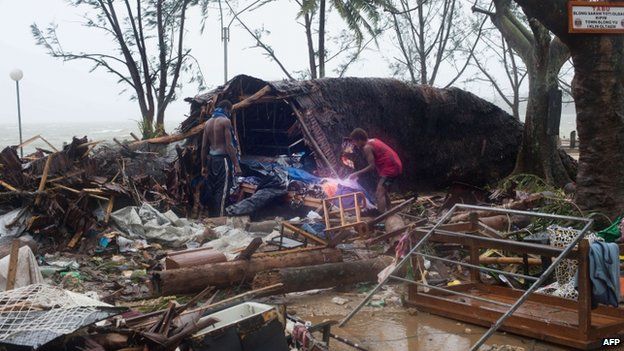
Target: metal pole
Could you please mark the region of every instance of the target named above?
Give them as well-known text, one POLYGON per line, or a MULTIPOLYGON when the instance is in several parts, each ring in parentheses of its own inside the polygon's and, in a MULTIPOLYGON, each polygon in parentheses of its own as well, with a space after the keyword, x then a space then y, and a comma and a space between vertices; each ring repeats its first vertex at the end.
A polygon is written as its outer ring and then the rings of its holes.
POLYGON ((229 32, 229 28, 227 27, 223 27, 222 30, 222 39, 224 43, 224 83, 227 83, 228 79, 228 50, 229 32))
MULTIPOLYGON (((21 116, 20 97, 19 80, 16 80, 17 103, 18 117, 19 138, 19 142, 21 146, 22 143, 22 133, 21 116)), ((23 147, 20 146, 20 157, 23 158, 23 147)))

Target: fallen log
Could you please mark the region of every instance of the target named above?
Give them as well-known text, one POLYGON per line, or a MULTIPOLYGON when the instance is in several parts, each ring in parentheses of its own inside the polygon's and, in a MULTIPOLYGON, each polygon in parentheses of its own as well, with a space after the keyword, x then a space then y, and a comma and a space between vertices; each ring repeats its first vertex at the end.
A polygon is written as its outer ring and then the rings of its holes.
POLYGON ((279 292, 282 293, 305 291, 313 289, 320 289, 346 285, 362 282, 372 282, 377 281, 377 274, 392 263, 392 258, 388 256, 381 256, 374 259, 346 262, 332 263, 313 266, 295 267, 284 268, 261 272, 255 275, 252 286, 256 289, 281 283, 283 285, 279 292))
MULTIPOLYGON (((136 141, 130 144, 132 146, 136 146, 144 144, 167 144, 179 141, 200 133, 203 132, 206 122, 202 122, 188 131, 189 132, 162 136, 138 141, 136 141)), ((271 88, 268 84, 248 98, 237 103, 232 106, 232 112, 237 110, 246 108, 266 95, 271 92, 271 88)))
POLYGON ((227 260, 224 254, 209 247, 203 248, 191 249, 169 253, 165 258, 165 269, 175 269, 209 264, 212 263, 226 262, 227 260))
POLYGON ((339 250, 333 249, 325 249, 321 250, 301 252, 283 255, 268 256, 235 261, 211 264, 185 268, 153 272, 152 277, 153 294, 169 295, 193 293, 200 291, 208 286, 225 287, 239 284, 243 282, 252 280, 257 273, 262 271, 279 268, 306 266, 338 262, 342 261, 342 256, 339 250))

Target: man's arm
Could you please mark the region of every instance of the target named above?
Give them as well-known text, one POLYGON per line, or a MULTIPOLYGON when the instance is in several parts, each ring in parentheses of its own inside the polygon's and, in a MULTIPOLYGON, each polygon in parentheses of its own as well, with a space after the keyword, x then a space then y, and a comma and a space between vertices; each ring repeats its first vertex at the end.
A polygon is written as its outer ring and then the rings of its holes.
POLYGON ((231 129, 232 127, 230 119, 226 119, 223 123, 223 131, 225 134, 225 140, 227 153, 234 166, 235 174, 241 174, 241 169, 239 164, 237 155, 237 151, 233 144, 232 139, 231 129))
POLYGON ((349 176, 349 179, 353 179, 374 169, 375 167, 375 159, 374 155, 372 151, 372 147, 368 145, 365 145, 363 149, 364 154, 368 164, 366 167, 356 172, 355 172, 349 176))
POLYGON ((208 171, 206 163, 207 163, 207 156, 210 145, 208 134, 208 124, 207 122, 204 128, 202 140, 201 153, 201 173, 204 177, 208 175, 208 171))

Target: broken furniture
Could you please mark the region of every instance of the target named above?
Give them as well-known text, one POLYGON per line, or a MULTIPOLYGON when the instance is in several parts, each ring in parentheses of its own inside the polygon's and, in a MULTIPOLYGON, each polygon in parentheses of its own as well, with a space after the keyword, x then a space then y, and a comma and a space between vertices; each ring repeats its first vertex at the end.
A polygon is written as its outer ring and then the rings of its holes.
POLYGON ((346 238, 344 233, 349 234, 347 230, 352 229, 356 230, 360 236, 367 234, 367 224, 362 219, 361 213, 363 208, 366 208, 366 198, 363 192, 355 192, 357 193, 344 194, 326 198, 322 200, 325 222, 325 233, 330 239, 330 245, 334 246, 346 238), (339 225, 332 227, 332 217, 337 215, 339 219, 339 225), (346 207, 345 201, 352 201, 352 207, 346 207), (353 212, 353 216, 349 215, 353 212))
POLYGON ((583 238, 594 221, 590 219, 555 215, 542 213, 456 204, 433 228, 425 232, 416 230, 409 233, 419 240, 385 280, 369 293, 366 299, 341 322, 342 326, 390 279, 410 284, 408 304, 429 312, 491 328, 470 349, 475 351, 498 329, 542 340, 582 349, 593 349, 601 346, 602 338, 624 337, 624 311, 617 308, 602 306, 592 310, 589 271, 588 242, 583 238), (458 223, 453 230, 445 223, 458 210, 487 210, 509 215, 519 215, 580 223, 582 227, 572 242, 563 249, 544 245, 466 234, 458 223), (470 282, 448 287, 433 286, 395 275, 409 261, 417 265, 417 257, 449 263, 466 267, 470 270, 470 282), (520 253, 556 257, 548 268, 538 277, 515 273, 482 266, 479 261, 479 249, 492 248, 520 253), (579 260, 579 297, 577 301, 558 297, 533 293, 542 285, 564 258, 579 260), (469 261, 464 262, 443 258, 419 252, 426 242, 438 242, 459 244, 469 251, 469 261), (518 278, 533 282, 526 291, 497 286, 487 285, 481 282, 480 271, 518 278), (416 287, 424 287, 424 291, 418 291, 416 287))

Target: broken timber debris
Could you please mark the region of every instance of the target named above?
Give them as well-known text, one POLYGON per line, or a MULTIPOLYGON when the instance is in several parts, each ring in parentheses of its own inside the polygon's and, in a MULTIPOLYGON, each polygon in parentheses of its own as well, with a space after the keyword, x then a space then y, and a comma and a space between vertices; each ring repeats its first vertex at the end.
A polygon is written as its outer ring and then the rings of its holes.
POLYGON ((321 249, 282 255, 269 255, 255 258, 253 257, 249 260, 240 260, 185 268, 154 272, 152 280, 154 285, 155 293, 165 295, 192 293, 199 291, 208 286, 224 287, 239 284, 244 281, 251 281, 258 272, 277 268, 306 266, 343 261, 339 250, 333 249, 321 249))

